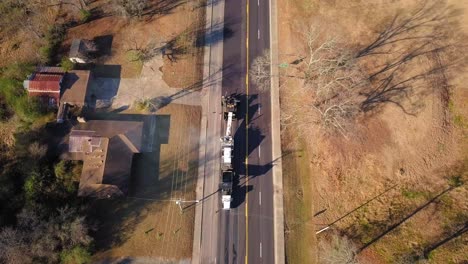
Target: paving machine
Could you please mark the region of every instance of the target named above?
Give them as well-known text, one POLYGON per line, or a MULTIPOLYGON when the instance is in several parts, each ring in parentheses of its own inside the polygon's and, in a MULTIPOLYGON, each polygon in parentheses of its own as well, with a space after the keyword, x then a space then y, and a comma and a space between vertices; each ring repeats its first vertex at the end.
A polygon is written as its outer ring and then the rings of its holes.
POLYGON ((228 119, 228 115, 229 113, 233 113, 233 119, 236 119, 237 106, 238 106, 239 101, 235 96, 231 95, 232 96, 222 96, 222 104, 224 116, 224 118, 227 122, 228 119))

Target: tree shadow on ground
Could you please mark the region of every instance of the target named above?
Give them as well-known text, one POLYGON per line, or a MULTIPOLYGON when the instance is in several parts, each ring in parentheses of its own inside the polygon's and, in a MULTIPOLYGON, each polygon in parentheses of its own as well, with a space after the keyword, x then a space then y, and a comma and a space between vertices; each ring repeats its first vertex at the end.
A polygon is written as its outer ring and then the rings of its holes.
POLYGON ((149 3, 145 9, 144 8, 143 16, 149 16, 147 17, 152 18, 155 16, 161 16, 171 14, 177 7, 181 6, 190 2, 191 1, 183 0, 156 0, 154 1, 149 1, 149 3))
POLYGON ((196 23, 191 25, 181 33, 169 39, 160 47, 155 50, 160 50, 164 56, 172 62, 176 62, 181 59, 181 57, 196 51, 196 49, 202 48, 206 46, 210 46, 232 37, 233 33, 229 26, 228 22, 224 21, 223 23, 219 22, 215 23, 208 29, 196 23))
POLYGON ((161 96, 149 99, 150 107, 150 112, 155 112, 162 108, 163 108, 171 103, 175 100, 182 98, 195 92, 201 92, 203 88, 208 89, 212 89, 213 86, 220 83, 223 79, 221 73, 225 70, 230 68, 232 66, 228 65, 217 71, 211 74, 207 77, 188 86, 173 94, 168 96, 161 96))
POLYGON ((414 10, 396 14, 382 29, 373 42, 359 50, 356 55, 357 60, 379 64, 380 60, 386 62, 376 66, 368 79, 369 85, 365 85, 359 94, 365 98, 361 105, 361 110, 365 111, 378 110, 380 106, 390 103, 396 105, 407 114, 414 115, 422 108, 422 98, 433 92, 443 94, 448 92, 448 79, 447 71, 455 69, 462 64, 456 58, 463 48, 455 40, 462 38, 458 19, 460 10, 455 10, 442 1, 426 1, 421 2, 414 10), (421 60, 429 61, 425 66, 421 67, 421 60), (405 98, 414 100, 405 100, 407 104, 402 104, 405 98))
POLYGON ((413 9, 405 12, 399 12, 391 18, 389 22, 381 29, 374 41, 359 50, 356 55, 357 58, 374 55, 390 54, 394 51, 392 46, 396 43, 418 40, 424 43, 442 40, 447 36, 444 31, 427 32, 425 28, 431 28, 440 30, 440 26, 447 24, 457 28, 459 26, 452 20, 461 14, 461 10, 456 10, 449 7, 442 1, 432 1, 426 0, 420 2, 420 4, 413 9))
POLYGON ((195 42, 197 47, 211 46, 217 43, 225 41, 233 36, 233 30, 230 28, 231 24, 226 20, 222 23, 216 23, 211 26, 212 27, 208 29, 202 28, 204 29, 198 29, 192 30, 195 34, 196 38, 195 42))

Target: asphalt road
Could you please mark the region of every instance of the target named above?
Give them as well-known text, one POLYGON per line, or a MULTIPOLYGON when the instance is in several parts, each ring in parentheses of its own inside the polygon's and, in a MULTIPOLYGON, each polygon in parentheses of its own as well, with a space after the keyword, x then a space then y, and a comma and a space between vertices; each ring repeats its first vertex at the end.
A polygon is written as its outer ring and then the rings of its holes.
POLYGON ((246 83, 246 75, 249 66, 256 57, 261 55, 270 46, 269 33, 269 0, 225 0, 224 19, 225 23, 223 53, 223 71, 222 94, 238 94, 241 101, 239 112, 239 119, 234 126, 235 130, 234 137, 235 142, 234 159, 234 167, 239 175, 238 187, 234 191, 234 199, 231 211, 221 211, 217 214, 218 220, 217 263, 274 263, 273 218, 273 197, 271 137, 271 104, 269 91, 261 93, 252 82, 246 83))

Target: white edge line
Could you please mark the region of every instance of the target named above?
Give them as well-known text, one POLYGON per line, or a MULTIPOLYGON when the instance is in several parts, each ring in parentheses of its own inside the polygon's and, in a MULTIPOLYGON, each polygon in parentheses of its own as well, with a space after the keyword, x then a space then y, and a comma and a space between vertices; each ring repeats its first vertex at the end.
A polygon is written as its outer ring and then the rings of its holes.
POLYGON ((262 242, 260 242, 260 258, 262 258, 262 242))

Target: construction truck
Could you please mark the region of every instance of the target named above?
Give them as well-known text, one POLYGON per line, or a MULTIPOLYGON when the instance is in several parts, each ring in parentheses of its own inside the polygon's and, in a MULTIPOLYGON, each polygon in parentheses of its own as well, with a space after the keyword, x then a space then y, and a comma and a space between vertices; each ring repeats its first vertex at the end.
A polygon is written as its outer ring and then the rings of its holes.
POLYGON ((222 104, 224 116, 224 118, 227 122, 228 117, 228 113, 233 113, 233 119, 236 119, 237 106, 238 106, 239 101, 235 96, 231 95, 232 96, 222 96, 222 104))
POLYGON ((235 174, 232 163, 233 157, 234 144, 234 140, 231 134, 232 128, 232 123, 234 118, 236 114, 238 101, 235 97, 231 96, 222 96, 222 102, 223 110, 226 123, 226 130, 225 134, 221 139, 221 180, 220 187, 222 196, 221 199, 224 210, 228 210, 231 208, 233 185, 235 174))

